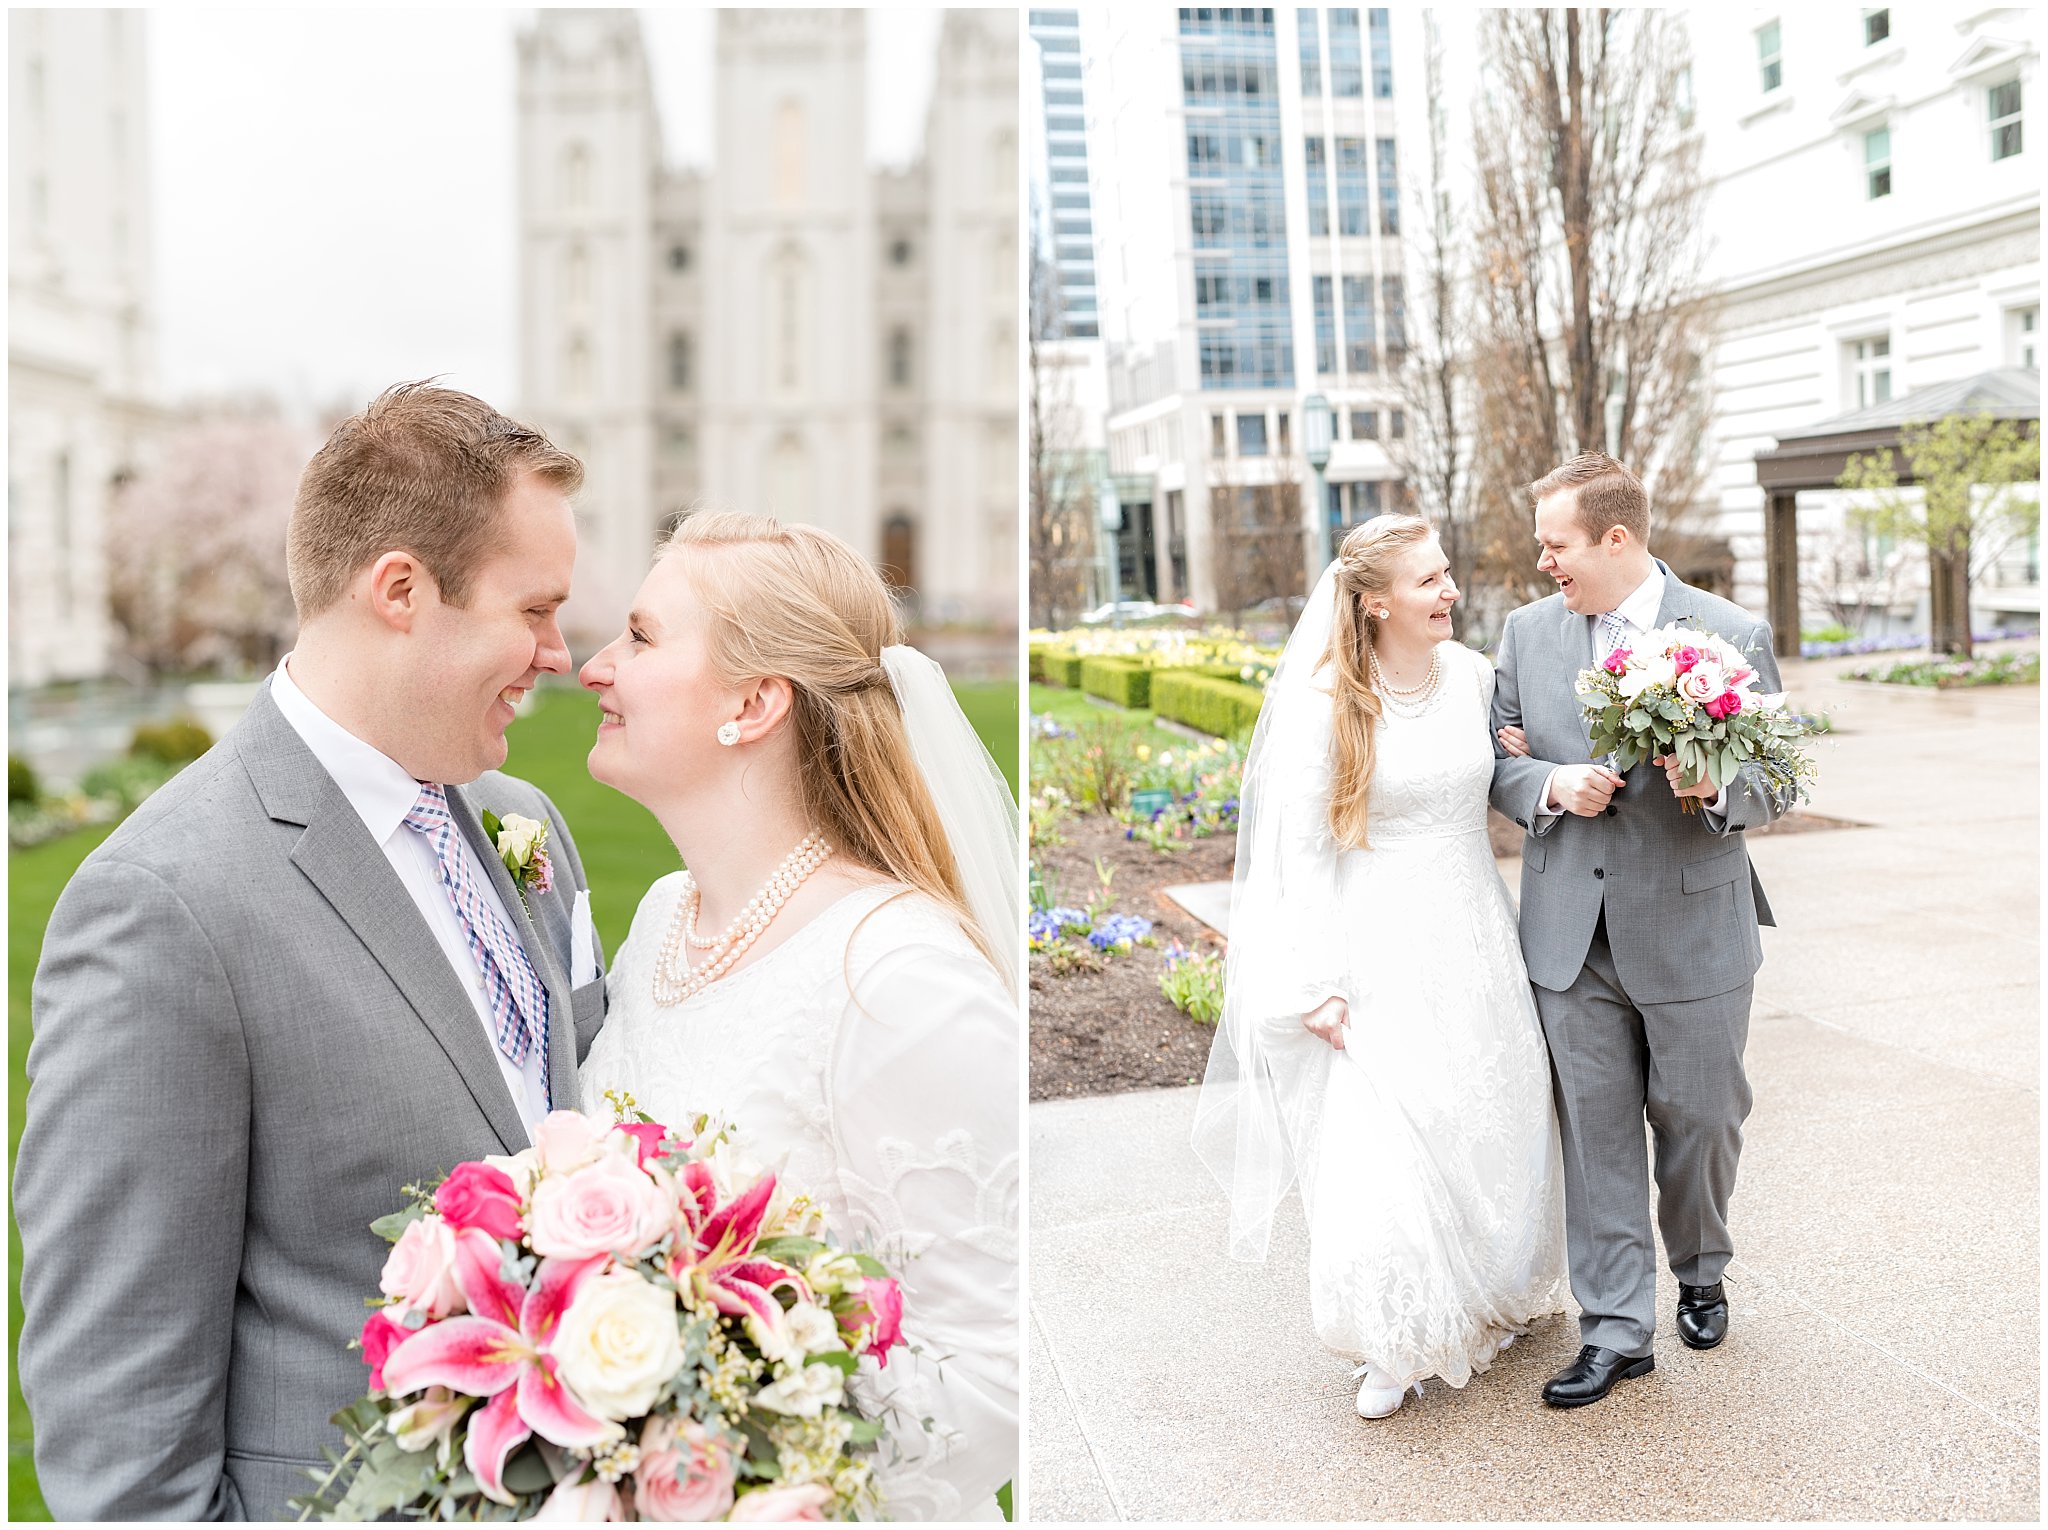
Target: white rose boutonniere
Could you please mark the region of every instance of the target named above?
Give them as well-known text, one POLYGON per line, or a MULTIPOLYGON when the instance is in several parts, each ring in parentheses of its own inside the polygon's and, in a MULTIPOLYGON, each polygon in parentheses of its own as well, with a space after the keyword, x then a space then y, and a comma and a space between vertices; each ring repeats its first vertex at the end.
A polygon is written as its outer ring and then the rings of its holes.
POLYGON ((552 868, 546 845, 548 824, 517 814, 508 814, 502 820, 493 812, 486 810, 481 815, 482 821, 511 877, 524 905, 528 894, 545 894, 552 888, 552 868))

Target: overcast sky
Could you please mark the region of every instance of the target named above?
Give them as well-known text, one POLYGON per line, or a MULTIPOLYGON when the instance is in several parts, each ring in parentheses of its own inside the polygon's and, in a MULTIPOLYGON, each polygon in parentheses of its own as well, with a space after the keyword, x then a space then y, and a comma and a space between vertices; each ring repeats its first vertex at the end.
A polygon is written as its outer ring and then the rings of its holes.
MULTIPOLYGON (((533 11, 420 7, 404 10, 152 10, 147 21, 160 371, 167 395, 266 389, 304 413, 331 402, 359 403, 390 381, 434 374, 507 406, 516 401, 515 38, 533 11)), ((869 14, 868 143, 875 164, 902 165, 917 156, 931 84, 940 12, 918 8, 869 14)), ((713 15, 707 10, 641 12, 670 159, 705 166, 711 158, 713 15)))

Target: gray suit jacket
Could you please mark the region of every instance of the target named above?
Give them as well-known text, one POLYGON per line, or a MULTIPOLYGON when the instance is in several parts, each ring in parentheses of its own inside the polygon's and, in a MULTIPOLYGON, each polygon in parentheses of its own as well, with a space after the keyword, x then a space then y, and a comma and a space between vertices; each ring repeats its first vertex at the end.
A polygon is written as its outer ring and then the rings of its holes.
MULTIPOLYGON (((1519 725, 1527 733, 1531 756, 1496 758, 1491 803, 1524 828, 1520 913, 1521 942, 1531 981, 1547 990, 1566 991, 1578 976, 1603 908, 1617 973, 1636 1003, 1677 1002, 1726 992, 1749 980, 1763 960, 1757 926, 1775 922, 1742 842, 1741 831, 1772 822, 1781 811, 1752 765, 1729 787, 1726 816, 1684 813, 1661 768, 1645 762, 1630 771, 1603 817, 1562 815, 1545 824, 1538 816, 1544 785, 1554 766, 1591 761, 1586 719, 1573 688, 1578 674, 1595 663, 1593 619, 1567 611, 1560 593, 1518 609, 1506 622, 1499 647, 1493 723, 1519 725)), ((1685 585, 1668 570, 1658 625, 1685 621, 1723 638, 1748 654, 1767 693, 1782 689, 1768 625, 1732 603, 1685 585)))
MULTIPOLYGON (((367 1389, 368 1370, 347 1346, 360 1330, 387 1251, 368 1223, 400 1206, 403 1184, 432 1180, 459 1162, 527 1146, 527 1134, 467 991, 360 817, 273 703, 267 685, 240 724, 154 796, 83 863, 55 906, 34 985, 28 1109, 13 1188, 23 1247, 20 1378, 35 1426, 35 1460, 45 1498, 57 1519, 279 1518, 337 1435, 329 1416, 367 1389)), ((550 993, 549 1072, 556 1102, 574 1104, 577 1062, 602 1022, 602 979, 571 992, 567 976, 573 901, 584 875, 568 828, 539 790, 493 772, 448 795, 550 993), (547 820, 557 878, 528 921, 478 818, 484 808, 547 820)))

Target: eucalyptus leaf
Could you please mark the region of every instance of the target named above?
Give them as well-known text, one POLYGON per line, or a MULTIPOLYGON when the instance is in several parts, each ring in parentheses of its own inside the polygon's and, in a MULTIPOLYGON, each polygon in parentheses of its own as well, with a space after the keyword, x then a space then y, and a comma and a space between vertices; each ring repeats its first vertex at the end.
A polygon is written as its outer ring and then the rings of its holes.
POLYGON ((556 1479, 536 1445, 530 1440, 507 1461, 501 1480, 507 1492, 517 1495, 543 1492, 553 1488, 556 1479))
POLYGON ((417 1204, 411 1204, 401 1210, 376 1219, 370 1225, 370 1230, 378 1236, 393 1244, 399 1240, 407 1226, 424 1218, 426 1210, 417 1204))
POLYGON ((855 1374, 857 1367, 857 1358, 846 1351, 829 1351, 808 1357, 806 1365, 827 1365, 837 1369, 849 1376, 855 1374))
POLYGON ((796 1235, 782 1235, 761 1240, 755 1247, 755 1253, 762 1257, 800 1270, 812 1257, 826 1249, 826 1245, 817 1240, 796 1235))

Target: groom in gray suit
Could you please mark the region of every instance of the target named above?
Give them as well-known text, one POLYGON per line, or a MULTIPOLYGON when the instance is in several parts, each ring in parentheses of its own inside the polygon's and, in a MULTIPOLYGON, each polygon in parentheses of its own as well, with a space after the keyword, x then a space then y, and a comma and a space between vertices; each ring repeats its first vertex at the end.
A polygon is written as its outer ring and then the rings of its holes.
POLYGON ((1731 603, 1685 585, 1648 551, 1648 500, 1638 479, 1615 459, 1588 452, 1532 485, 1540 569, 1558 582, 1560 592, 1513 612, 1501 635, 1493 723, 1525 730, 1529 755, 1497 758, 1490 801, 1525 829, 1520 901, 1520 939, 1551 1056, 1563 1161, 1572 1288, 1582 1309, 1580 1354, 1542 1393, 1553 1407, 1584 1406, 1652 1367, 1656 1280, 1643 1121, 1654 1135, 1658 1219, 1679 1292, 1675 1326, 1689 1347, 1709 1350, 1724 1338, 1729 1314, 1720 1280, 1733 1251, 1726 1220, 1751 1093, 1742 1069, 1754 974, 1763 959, 1758 925, 1774 923, 1740 834, 1773 821, 1782 810, 1751 765, 1721 792, 1708 783, 1685 787, 1677 761, 1651 760, 1625 778, 1592 757, 1574 680, 1646 629, 1678 623, 1720 636, 1748 655, 1766 693, 1781 689, 1768 626, 1731 603))
POLYGON ((285 549, 300 636, 235 729, 140 808, 84 862, 56 904, 35 982, 28 1104, 13 1193, 23 1241, 21 1369, 43 1495, 57 1519, 281 1518, 336 1434, 328 1417, 368 1388, 367 1368, 350 1352, 387 1253, 368 1223, 402 1205, 401 1186, 433 1179, 460 1161, 520 1150, 550 1105, 574 1105, 576 1064, 602 1020, 603 988, 576 849, 560 816, 537 789, 500 773, 513 706, 541 674, 570 667, 557 619, 574 568, 577 459, 465 393, 416 383, 393 388, 339 427, 303 473, 285 549), (547 823, 553 887, 516 886, 480 823, 485 809, 547 823))

